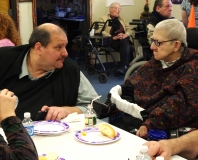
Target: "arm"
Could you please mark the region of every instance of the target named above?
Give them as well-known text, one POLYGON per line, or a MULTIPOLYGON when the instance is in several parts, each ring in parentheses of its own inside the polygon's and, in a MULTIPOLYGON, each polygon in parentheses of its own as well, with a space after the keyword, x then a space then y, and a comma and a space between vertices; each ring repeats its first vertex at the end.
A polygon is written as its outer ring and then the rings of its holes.
POLYGON ((164 160, 169 160, 171 156, 171 155, 175 155, 177 154, 187 159, 196 159, 196 157, 198 154, 198 138, 197 140, 198 131, 196 130, 197 131, 193 131, 178 138, 167 140, 162 140, 158 142, 151 141, 144 144, 145 146, 146 144, 149 148, 149 154, 153 157, 158 156, 162 156, 166 159, 164 160))
POLYGON ((77 102, 76 106, 62 106, 64 107, 50 106, 52 107, 44 106, 42 107, 41 111, 45 111, 48 110, 48 113, 46 117, 46 120, 59 120, 66 117, 71 113, 77 112, 78 114, 85 113, 87 109, 87 105, 90 104, 91 100, 96 97, 98 96, 98 95, 93 87, 88 80, 81 71, 80 73, 80 83, 78 93, 77 102))
POLYGON ((18 160, 16 159, 21 159, 21 157, 26 157, 27 160, 38 160, 38 157, 36 149, 34 143, 21 123, 21 120, 16 117, 15 115, 16 97, 15 97, 13 92, 11 92, 6 89, 5 89, 0 92, 0 119, 1 125, 4 131, 7 138, 8 144, 5 142, 2 136, 0 138, 0 151, 1 149, 0 155, 1 159, 9 160, 11 159, 18 160))
POLYGON ((120 110, 128 114, 141 120, 143 120, 141 115, 140 112, 140 111, 145 110, 136 104, 132 103, 131 103, 121 98, 120 95, 122 94, 122 90, 120 85, 118 85, 114 87, 110 90, 111 95, 111 99, 112 103, 116 104, 116 107, 120 110))
POLYGON ((23 126, 20 119, 14 116, 12 116, 5 119, 1 122, 1 125, 5 133, 9 145, 6 144, 1 141, 0 148, 1 149, 0 156, 1 157, 6 160, 7 159, 21 159, 21 157, 26 157, 27 160, 38 160, 38 156, 37 153, 36 148, 31 138, 23 126))
MULTIPOLYGON (((107 25, 109 24, 107 22, 105 29, 104 27, 104 31, 102 33, 103 36, 111 36, 110 33, 110 31, 111 27, 107 25)), ((106 15, 102 17, 99 19, 99 22, 105 22, 109 19, 110 19, 109 15, 106 15)), ((99 28, 94 32, 96 33, 100 33, 100 32, 102 29, 103 25, 99 25, 99 28)))
POLYGON ((186 28, 187 28, 188 22, 188 17, 186 11, 187 10, 181 10, 182 20, 183 23, 186 28))

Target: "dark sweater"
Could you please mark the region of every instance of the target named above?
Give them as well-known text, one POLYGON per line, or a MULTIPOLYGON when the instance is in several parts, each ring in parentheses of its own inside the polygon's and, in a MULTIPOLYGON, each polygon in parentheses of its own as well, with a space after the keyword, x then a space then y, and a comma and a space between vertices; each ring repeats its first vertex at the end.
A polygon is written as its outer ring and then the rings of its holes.
POLYGON ((170 19, 163 16, 159 13, 157 11, 153 11, 151 14, 151 15, 147 23, 148 24, 153 24, 151 25, 155 26, 160 22, 167 19, 170 19))
POLYGON ((186 126, 194 128, 198 128, 198 66, 198 51, 194 50, 186 49, 178 61, 170 67, 163 69, 160 61, 153 59, 142 66, 129 77, 125 82, 133 85, 134 89, 134 95, 135 103, 141 107, 147 110, 150 114, 148 118, 144 123, 148 128, 161 129, 173 129, 178 128, 182 126, 186 126))
POLYGON ((28 134, 26 130, 23 126, 21 122, 17 117, 13 116, 12 116, 5 119, 1 122, 2 129, 3 129, 7 138, 7 143, 2 136, 1 134, 0 137, 0 151, 1 149, 0 155, 0 159, 3 160, 38 160, 38 156, 35 145, 34 144, 32 140, 28 134))
POLYGON ((66 58, 64 64, 62 68, 57 70, 48 78, 44 77, 39 79, 35 81, 32 81, 26 76, 20 79, 19 78, 21 71, 22 63, 25 55, 29 49, 29 45, 25 45, 17 47, 8 47, 0 48, 0 90, 6 88, 12 91, 17 95, 19 99, 19 103, 16 109, 16 115, 22 120, 24 112, 31 112, 31 116, 34 121, 37 111, 40 111, 43 105, 54 106, 75 106, 77 101, 78 91, 80 80, 80 71, 78 66, 70 58, 66 58))

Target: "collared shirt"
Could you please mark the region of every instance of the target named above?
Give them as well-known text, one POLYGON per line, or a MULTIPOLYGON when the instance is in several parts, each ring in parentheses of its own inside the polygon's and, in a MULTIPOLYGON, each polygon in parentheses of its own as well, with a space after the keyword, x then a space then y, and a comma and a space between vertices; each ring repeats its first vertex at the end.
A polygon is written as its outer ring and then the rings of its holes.
MULTIPOLYGON (((90 100, 91 100, 97 97, 98 95, 93 87, 88 80, 80 70, 80 83, 78 91, 78 95, 76 107, 78 108, 84 113, 86 112, 87 108, 86 108, 89 103, 90 105, 90 100)), ((44 77, 48 78, 53 74, 54 70, 46 72, 46 74, 41 77, 37 78, 33 78, 29 73, 27 67, 27 56, 29 52, 30 51, 28 51, 24 58, 22 65, 22 71, 20 75, 19 74, 19 79, 20 79, 25 76, 28 76, 30 80, 38 80, 40 78, 44 77)))

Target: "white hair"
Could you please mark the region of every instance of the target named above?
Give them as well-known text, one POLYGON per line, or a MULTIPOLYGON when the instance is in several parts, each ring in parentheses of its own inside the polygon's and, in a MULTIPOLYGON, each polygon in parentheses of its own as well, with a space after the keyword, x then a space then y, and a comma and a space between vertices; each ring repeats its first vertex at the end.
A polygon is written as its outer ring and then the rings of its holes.
POLYGON ((164 20, 158 23, 155 27, 154 31, 165 31, 166 34, 164 36, 168 39, 175 39, 180 41, 185 47, 187 46, 186 35, 186 30, 182 22, 176 19, 166 19, 168 20, 164 20))

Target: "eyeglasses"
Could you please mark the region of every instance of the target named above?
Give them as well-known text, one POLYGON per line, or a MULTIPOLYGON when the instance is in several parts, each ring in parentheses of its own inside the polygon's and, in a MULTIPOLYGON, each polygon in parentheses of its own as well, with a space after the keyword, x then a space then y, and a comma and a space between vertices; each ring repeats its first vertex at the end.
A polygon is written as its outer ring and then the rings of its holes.
POLYGON ((116 7, 112 7, 116 9, 115 10, 121 11, 121 8, 116 7))
POLYGON ((151 39, 151 45, 154 41, 154 44, 158 47, 162 44, 160 43, 166 42, 173 41, 177 40, 175 39, 164 41, 159 42, 159 41, 152 38, 151 39))

